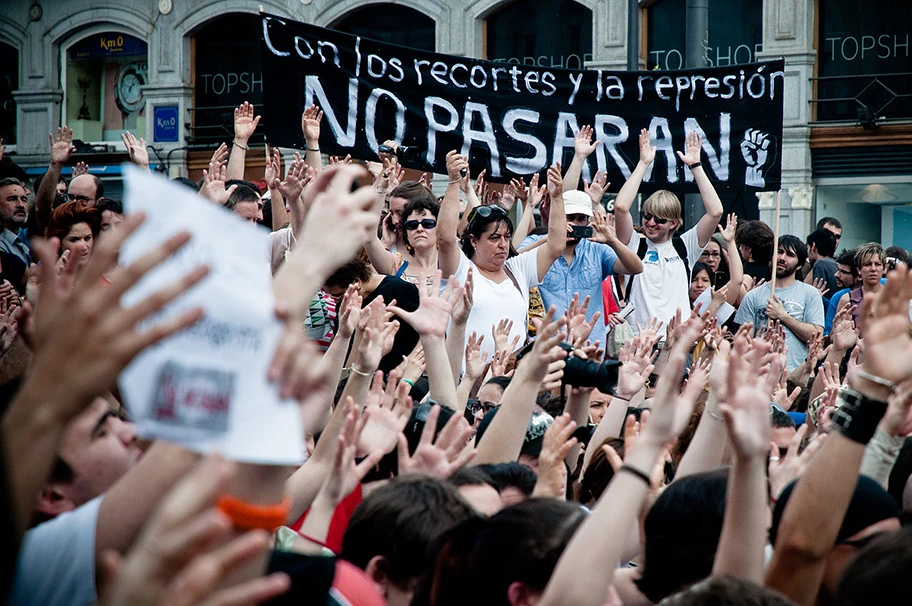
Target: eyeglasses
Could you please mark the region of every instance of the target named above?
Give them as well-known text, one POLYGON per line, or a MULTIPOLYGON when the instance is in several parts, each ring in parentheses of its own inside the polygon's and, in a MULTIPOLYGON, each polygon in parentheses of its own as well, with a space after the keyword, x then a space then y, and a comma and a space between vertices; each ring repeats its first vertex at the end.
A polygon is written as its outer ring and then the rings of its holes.
POLYGON ((416 220, 410 220, 406 221, 403 225, 406 230, 411 231, 417 230, 419 226, 420 226, 426 230, 429 230, 435 228, 437 224, 437 219, 426 218, 428 219, 416 220))
POLYGON ((506 218, 509 214, 502 207, 495 205, 485 205, 476 207, 469 213, 468 222, 470 225, 478 216, 485 218, 491 217, 493 215, 498 215, 506 218))
POLYGON ((95 198, 82 195, 76 195, 67 193, 66 196, 67 200, 71 202, 76 201, 87 202, 91 200, 95 200, 95 198))
POLYGON ((720 258, 721 256, 722 255, 718 252, 705 252, 705 251, 699 256, 703 257, 712 258, 720 258))
POLYGON ((483 410, 485 414, 497 407, 497 404, 489 402, 482 402, 477 398, 470 398, 467 402, 467 406, 473 415, 483 410))
POLYGON ((658 217, 650 213, 643 213, 642 218, 644 223, 649 221, 653 221, 657 225, 662 225, 666 224, 669 220, 665 218, 658 217))

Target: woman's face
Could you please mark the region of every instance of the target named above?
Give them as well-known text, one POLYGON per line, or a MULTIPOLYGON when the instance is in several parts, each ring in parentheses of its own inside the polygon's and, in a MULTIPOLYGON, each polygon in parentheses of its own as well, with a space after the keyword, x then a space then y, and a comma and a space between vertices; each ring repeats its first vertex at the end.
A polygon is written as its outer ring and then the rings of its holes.
POLYGON ((475 250, 472 260, 478 267, 491 271, 499 271, 507 259, 509 254, 511 234, 508 224, 504 221, 498 221, 490 224, 479 237, 470 237, 475 250))
POLYGON ((859 272, 866 286, 874 286, 878 284, 883 275, 884 265, 880 257, 876 255, 871 255, 865 258, 859 272))
POLYGON ((402 224, 406 232, 409 244, 417 250, 423 250, 435 248, 437 243, 436 217, 426 209, 419 209, 410 213, 404 220, 402 224), (431 220, 436 224, 432 227, 425 227, 431 220), (424 221, 425 225, 421 225, 424 221))
POLYGON ((720 265, 721 255, 721 250, 718 243, 711 239, 701 254, 699 260, 707 265, 714 272, 718 271, 720 265))
POLYGON ((691 304, 692 303, 710 286, 710 278, 708 272, 702 269, 694 274, 691 280, 689 292, 691 304))
POLYGON ((92 250, 94 241, 92 232, 87 223, 82 222, 73 225, 61 243, 61 254, 69 249, 70 253, 70 259, 78 261, 81 266, 88 260, 92 250))

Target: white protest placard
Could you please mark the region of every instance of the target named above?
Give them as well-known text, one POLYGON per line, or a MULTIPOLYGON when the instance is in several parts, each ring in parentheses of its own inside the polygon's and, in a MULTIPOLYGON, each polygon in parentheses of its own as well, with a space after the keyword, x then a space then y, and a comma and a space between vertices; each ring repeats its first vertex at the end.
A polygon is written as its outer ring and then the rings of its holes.
POLYGON ((267 369, 284 326, 276 319, 267 254, 266 232, 193 193, 185 187, 131 166, 125 166, 126 186, 124 206, 127 213, 144 212, 147 219, 124 244, 119 261, 124 267, 183 229, 193 234, 189 243, 149 273, 123 297, 123 305, 130 306, 203 264, 211 268, 208 277, 147 321, 151 324, 198 305, 206 311, 203 320, 141 353, 121 374, 119 382, 126 406, 136 420, 139 436, 173 441, 199 452, 219 451, 228 459, 261 464, 299 464, 304 458, 304 436, 299 405, 294 401, 279 398, 277 385, 267 380, 267 369))

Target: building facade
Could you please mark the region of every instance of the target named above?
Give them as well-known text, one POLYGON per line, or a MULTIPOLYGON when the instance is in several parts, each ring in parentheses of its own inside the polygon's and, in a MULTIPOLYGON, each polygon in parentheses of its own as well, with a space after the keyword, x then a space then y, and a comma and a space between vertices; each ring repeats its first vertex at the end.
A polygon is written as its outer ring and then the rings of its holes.
MULTIPOLYGON (((418 0, 407 3, 357 0, 264 0, 258 3, 238 0, 9 0, 0 14, 0 129, 11 159, 37 177, 47 163, 47 134, 63 123, 74 129, 78 157, 88 162, 113 193, 119 191, 119 165, 125 158, 119 135, 126 129, 146 138, 154 164, 172 176, 198 175, 218 141, 230 141, 232 109, 246 99, 259 106, 263 99, 258 10, 390 42, 450 54, 551 67, 627 69, 629 49, 641 69, 676 69, 685 66, 686 0, 418 0), (639 27, 628 30, 628 15, 639 27)), ((819 217, 834 216, 843 221, 846 247, 871 239, 912 249, 912 15, 906 0, 861 3, 856 0, 709 0, 709 34, 703 45, 706 64, 725 65, 779 57, 786 59, 785 117, 780 232, 807 235, 819 217)), ((774 223, 775 193, 724 200, 740 214, 774 223)), ((264 159, 250 153, 247 161, 253 171, 264 159)))

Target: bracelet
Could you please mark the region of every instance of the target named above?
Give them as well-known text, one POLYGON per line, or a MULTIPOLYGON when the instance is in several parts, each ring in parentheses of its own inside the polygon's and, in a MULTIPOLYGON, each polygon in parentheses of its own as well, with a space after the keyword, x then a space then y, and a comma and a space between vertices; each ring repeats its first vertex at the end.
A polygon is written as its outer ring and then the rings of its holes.
POLYGON ((692 170, 696 168, 698 168, 702 166, 702 163, 699 161, 692 164, 688 165, 688 168, 692 170))
POLYGON ((645 482, 647 486, 651 486, 651 478, 647 474, 642 471, 635 468, 627 464, 623 464, 619 469, 618 472, 625 471, 631 474, 645 482))
POLYGON ((290 495, 285 495, 282 502, 278 504, 265 506, 252 504, 235 497, 224 495, 217 500, 217 508, 229 518, 235 528, 247 530, 263 529, 271 532, 285 523, 292 503, 290 495))
POLYGON ((364 372, 358 369, 352 364, 349 368, 350 371, 355 374, 364 377, 369 377, 373 374, 372 373, 364 372))
POLYGON ((387 192, 388 191, 380 188, 375 188, 375 192, 379 194, 384 194, 384 196, 387 192))
POLYGON ((401 378, 400 381, 401 382, 405 383, 411 387, 415 387, 415 383, 411 380, 407 378, 401 378))
POLYGON ((887 409, 887 403, 870 398, 850 388, 840 388, 837 398, 837 406, 832 417, 833 426, 847 438, 863 445, 870 441, 887 409))
POLYGON ((461 179, 456 179, 458 180, 448 181, 448 185, 457 184, 461 182, 463 180, 461 179))
POLYGON ((707 411, 708 415, 713 419, 721 423, 724 423, 724 417, 721 415, 717 413, 711 411, 707 411))
POLYGON ((320 152, 320 149, 318 148, 311 148, 306 145, 305 146, 305 150, 308 151, 316 152, 320 152))
POLYGON ((858 377, 889 389, 893 394, 896 390, 896 386, 894 382, 888 380, 878 376, 870 374, 862 369, 857 369, 856 373, 858 377))
POLYGON ((233 140, 233 145, 238 147, 243 150, 246 151, 248 150, 248 147, 245 146, 240 144, 235 140, 234 142, 233 140))

